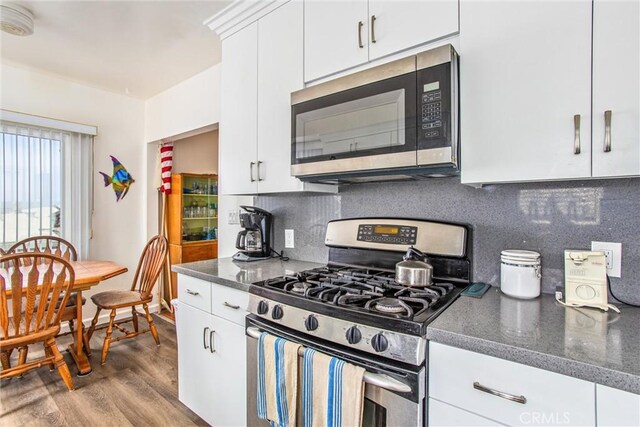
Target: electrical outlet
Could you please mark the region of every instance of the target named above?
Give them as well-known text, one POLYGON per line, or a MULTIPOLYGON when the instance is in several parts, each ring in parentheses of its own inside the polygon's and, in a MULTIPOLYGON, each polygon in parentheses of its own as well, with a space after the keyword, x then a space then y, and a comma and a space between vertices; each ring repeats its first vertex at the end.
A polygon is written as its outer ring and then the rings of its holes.
POLYGON ((285 229, 285 248, 294 248, 294 230, 292 229, 285 229))
POLYGON ((591 251, 601 251, 605 253, 606 259, 607 274, 611 277, 621 278, 622 247, 621 243, 591 241, 591 251))
POLYGON ((228 212, 228 224, 231 225, 238 225, 240 224, 239 215, 239 210, 232 210, 228 212))

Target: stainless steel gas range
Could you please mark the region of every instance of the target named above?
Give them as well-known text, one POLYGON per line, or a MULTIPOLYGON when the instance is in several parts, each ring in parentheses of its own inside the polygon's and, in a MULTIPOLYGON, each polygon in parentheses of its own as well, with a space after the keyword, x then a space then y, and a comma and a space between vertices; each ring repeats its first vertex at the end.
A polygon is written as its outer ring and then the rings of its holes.
POLYGON ((430 221, 395 218, 362 218, 331 221, 328 225, 325 242, 329 249, 329 261, 326 266, 252 284, 250 289, 249 314, 247 318, 248 408, 248 425, 269 425, 257 419, 255 396, 257 337, 265 331, 365 367, 365 393, 364 426, 422 426, 426 419, 427 325, 454 300, 471 281, 471 230, 467 225, 430 221), (410 245, 428 255, 434 269, 432 285, 424 287, 406 287, 395 281, 394 265, 401 260, 410 245))

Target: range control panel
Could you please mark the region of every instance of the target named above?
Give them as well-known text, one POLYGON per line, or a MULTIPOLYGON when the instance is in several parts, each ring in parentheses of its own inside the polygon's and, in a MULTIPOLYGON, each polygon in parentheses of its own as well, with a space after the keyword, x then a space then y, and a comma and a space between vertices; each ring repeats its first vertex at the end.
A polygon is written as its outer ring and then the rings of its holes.
POLYGON ((357 240, 361 241, 403 245, 413 245, 416 243, 417 227, 388 224, 360 224, 358 227, 358 235, 357 240))

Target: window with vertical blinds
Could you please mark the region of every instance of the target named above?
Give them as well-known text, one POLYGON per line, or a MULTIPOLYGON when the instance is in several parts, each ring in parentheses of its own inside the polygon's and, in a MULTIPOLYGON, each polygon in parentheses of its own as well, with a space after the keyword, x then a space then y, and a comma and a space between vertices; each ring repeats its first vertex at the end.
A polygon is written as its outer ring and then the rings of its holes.
POLYGON ((42 235, 57 235, 69 241, 77 248, 80 257, 87 258, 91 231, 93 150, 93 135, 83 133, 0 120, 0 203, 0 246, 6 249, 18 241, 28 237, 42 235))

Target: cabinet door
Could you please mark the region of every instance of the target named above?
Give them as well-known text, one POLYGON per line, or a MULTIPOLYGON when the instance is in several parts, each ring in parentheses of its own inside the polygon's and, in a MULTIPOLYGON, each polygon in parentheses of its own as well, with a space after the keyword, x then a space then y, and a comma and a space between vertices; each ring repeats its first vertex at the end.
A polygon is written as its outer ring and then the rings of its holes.
POLYGON ((460 4, 461 141, 462 183, 483 183, 582 178, 591 176, 591 146, 590 139, 591 117, 591 1, 479 1, 462 0, 460 4), (580 115, 580 125, 576 133, 574 115, 580 115), (579 143, 580 153, 576 155, 575 148, 579 143))
POLYGON ((257 190, 261 193, 295 191, 302 187, 302 182, 291 176, 291 108, 290 93, 303 88, 303 1, 293 0, 259 20, 258 25, 259 43, 258 62, 258 156, 260 162, 260 179, 257 190))
POLYGON ((597 426, 640 426, 640 395, 604 386, 596 384, 597 420, 597 426))
POLYGON ((593 48, 593 177, 640 175, 640 74, 640 4, 639 0, 623 1, 614 1, 594 0, 593 48), (611 111, 610 126, 605 125, 605 111, 611 111), (610 152, 608 147, 607 138, 610 143, 610 152))
POLYGON ((215 371, 209 347, 209 337, 211 329, 210 319, 212 315, 190 306, 182 302, 178 302, 175 306, 177 339, 178 343, 178 392, 179 400, 211 425, 214 419, 212 404, 215 394, 220 392, 220 388, 214 379, 215 371))
POLYGON ((366 0, 332 1, 305 0, 304 9, 304 49, 305 81, 309 81, 368 62, 368 5, 366 0))
POLYGON ((403 50, 458 32, 458 0, 423 0, 419 1, 411 0, 392 1, 388 0, 369 0, 369 59, 373 60, 403 50))
POLYGON ((428 417, 428 425, 431 427, 456 426, 473 426, 478 427, 483 426, 493 426, 504 425, 488 419, 472 413, 430 398, 429 400, 428 417))
POLYGON ((222 41, 221 113, 220 130, 219 162, 220 190, 221 194, 252 194, 257 192, 257 177, 256 173, 257 151, 257 74, 258 24, 255 22, 222 41))
POLYGON ((213 375, 209 378, 200 377, 200 381, 207 381, 215 384, 215 391, 207 397, 212 415, 212 420, 207 422, 214 426, 246 426, 246 341, 244 327, 215 316, 211 316, 212 324, 211 347, 213 351, 210 356, 213 366, 213 375))

